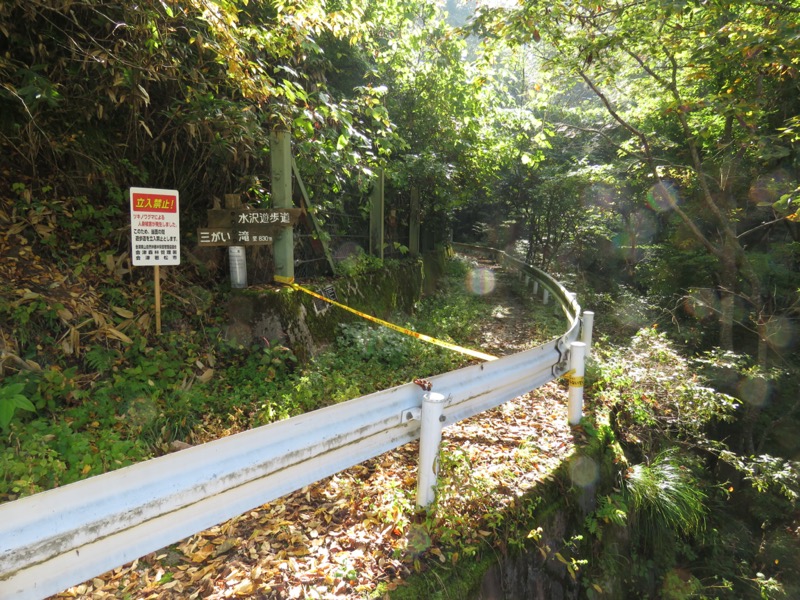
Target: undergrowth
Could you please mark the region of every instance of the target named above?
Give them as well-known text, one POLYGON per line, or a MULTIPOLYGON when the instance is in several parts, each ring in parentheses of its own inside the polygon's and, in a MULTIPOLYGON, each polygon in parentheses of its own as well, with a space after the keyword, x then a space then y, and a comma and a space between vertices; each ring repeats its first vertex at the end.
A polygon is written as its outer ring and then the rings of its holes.
MULTIPOLYGON (((800 483, 797 464, 777 456, 744 454, 738 451, 742 421, 747 417, 746 394, 728 395, 712 388, 693 363, 681 355, 665 335, 652 328, 640 330, 629 343, 619 346, 600 346, 589 371, 592 401, 607 412, 623 451, 617 458, 618 483, 600 497, 596 509, 587 517, 585 526, 593 546, 587 547, 594 566, 586 581, 606 590, 621 586, 630 594, 666 598, 756 598, 765 599, 794 597, 800 591, 796 505, 800 483)), ((712 355, 705 355, 701 362, 718 366, 712 355)))
MULTIPOLYGON (((456 353, 380 327, 358 322, 342 324, 331 347, 301 366, 289 348, 268 339, 248 347, 227 341, 223 334, 224 316, 213 307, 222 305, 220 292, 205 292, 185 281, 186 294, 166 295, 164 309, 169 330, 157 338, 147 327, 138 327, 136 317, 126 309, 109 310, 108 327, 119 333, 119 339, 88 342, 82 336, 80 352, 57 352, 63 324, 58 321, 58 310, 43 296, 21 304, 8 303, 2 316, 9 328, 31 341, 14 340, 23 367, 13 370, 8 362, 0 386, 2 441, 0 448, 0 502, 15 499, 202 442, 463 366, 468 360, 456 353), (29 318, 41 312, 44 318, 29 318)), ((406 327, 464 345, 475 344, 479 323, 491 313, 491 303, 470 293, 461 284, 470 266, 449 260, 441 289, 421 302, 413 315, 397 315, 394 320, 406 327)), ((103 294, 110 306, 128 306, 139 297, 130 287, 106 281, 103 294)))

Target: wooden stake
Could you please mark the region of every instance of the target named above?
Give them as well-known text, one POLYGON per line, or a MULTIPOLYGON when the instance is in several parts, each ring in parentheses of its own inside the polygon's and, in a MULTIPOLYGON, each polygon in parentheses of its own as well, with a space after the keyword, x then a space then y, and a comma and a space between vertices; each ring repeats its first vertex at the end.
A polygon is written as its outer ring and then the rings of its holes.
POLYGON ((161 335, 161 301, 160 278, 160 265, 154 265, 155 291, 155 303, 156 325, 156 331, 157 335, 161 335))

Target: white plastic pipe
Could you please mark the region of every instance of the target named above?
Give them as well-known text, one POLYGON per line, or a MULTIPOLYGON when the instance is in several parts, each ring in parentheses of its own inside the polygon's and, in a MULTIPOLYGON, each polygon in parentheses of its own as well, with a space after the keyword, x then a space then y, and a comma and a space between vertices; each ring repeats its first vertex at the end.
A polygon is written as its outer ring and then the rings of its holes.
POLYGON ((586 344, 585 355, 586 360, 591 356, 592 338, 593 328, 594 312, 590 311, 584 311, 583 315, 581 332, 582 336, 582 342, 586 344))
POLYGON ((586 344, 583 342, 573 342, 570 347, 569 395, 568 396, 568 421, 570 425, 579 425, 582 415, 583 398, 584 388, 585 358, 586 344))
POLYGON ((244 246, 231 246, 228 248, 231 285, 232 288, 247 288, 246 256, 244 246))
POLYGON ((444 419, 443 412, 445 396, 439 393, 429 392, 424 395, 421 412, 419 457, 417 491, 417 505, 421 507, 428 507, 434 501, 438 470, 438 457, 441 440, 444 419))

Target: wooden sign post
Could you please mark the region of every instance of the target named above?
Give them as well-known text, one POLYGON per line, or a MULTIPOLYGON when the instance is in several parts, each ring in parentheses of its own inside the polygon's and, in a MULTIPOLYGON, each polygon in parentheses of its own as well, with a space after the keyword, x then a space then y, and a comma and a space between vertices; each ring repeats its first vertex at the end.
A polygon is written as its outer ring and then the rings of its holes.
MULTIPOLYGON (((288 229, 290 230, 298 221, 303 211, 297 208, 267 209, 243 209, 232 205, 224 209, 208 209, 208 227, 197 229, 198 246, 227 246, 231 253, 235 247, 270 245, 288 229)), ((246 275, 240 282, 236 283, 232 267, 231 276, 232 287, 246 287, 246 275)))
MULTIPOLYGON (((270 170, 271 190, 273 205, 277 210, 287 210, 293 206, 291 160, 291 133, 286 130, 273 130, 270 134, 270 170)), ((276 237, 274 248, 275 272, 275 280, 285 283, 294 282, 294 242, 292 229, 282 229, 276 237)))
POLYGON ((156 333, 161 334, 161 309, 160 266, 180 265, 180 239, 179 194, 178 190, 171 190, 131 187, 130 192, 132 262, 133 266, 154 266, 154 282, 156 325, 156 333))

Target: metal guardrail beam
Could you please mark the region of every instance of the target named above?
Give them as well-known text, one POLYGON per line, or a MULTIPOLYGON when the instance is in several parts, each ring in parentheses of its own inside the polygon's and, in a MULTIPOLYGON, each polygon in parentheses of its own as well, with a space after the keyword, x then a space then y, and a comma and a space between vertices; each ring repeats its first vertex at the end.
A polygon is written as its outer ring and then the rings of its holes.
MULTIPOLYGON (((405 384, 78 482, 0 505, 0 598, 33 599, 46 597, 331 475, 418 438, 420 422, 412 417, 421 409, 423 392, 417 385, 405 384)), ((547 275, 541 281, 560 299, 568 299, 569 330, 562 338, 533 349, 429 378, 436 391, 446 396, 443 413, 447 425, 500 405, 563 374, 567 368, 566 356, 570 342, 577 340, 580 310, 573 298, 547 275)))

